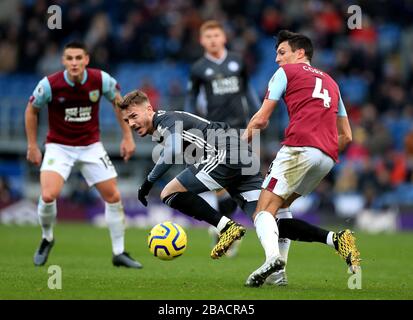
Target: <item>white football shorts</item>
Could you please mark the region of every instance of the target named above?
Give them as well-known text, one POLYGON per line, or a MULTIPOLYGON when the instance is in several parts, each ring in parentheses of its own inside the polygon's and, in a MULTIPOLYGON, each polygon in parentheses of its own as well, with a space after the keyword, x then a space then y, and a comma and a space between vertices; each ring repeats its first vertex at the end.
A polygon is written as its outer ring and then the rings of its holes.
POLYGON ((70 146, 53 143, 47 143, 45 147, 45 153, 40 171, 53 171, 58 173, 64 178, 65 182, 69 176, 74 165, 79 165, 80 170, 89 187, 94 185, 97 183, 117 177, 116 171, 110 159, 101 142, 97 142, 87 146, 70 146))
POLYGON ((299 147, 283 146, 276 155, 262 184, 262 188, 272 192, 285 200, 289 198, 294 193, 302 195, 306 195, 313 191, 334 166, 334 160, 317 148, 309 147, 299 147))

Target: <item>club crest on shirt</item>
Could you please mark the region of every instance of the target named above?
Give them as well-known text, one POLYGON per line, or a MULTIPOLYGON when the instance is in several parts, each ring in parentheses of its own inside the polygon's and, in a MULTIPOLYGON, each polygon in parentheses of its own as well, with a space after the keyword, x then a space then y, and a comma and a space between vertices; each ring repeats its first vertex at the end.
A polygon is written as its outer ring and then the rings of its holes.
POLYGON ((214 74, 214 70, 211 68, 207 68, 205 71, 205 76, 212 76, 214 74))
POLYGON ((228 63, 228 69, 233 72, 234 72, 238 71, 240 67, 238 63, 236 61, 232 61, 228 63))
POLYGON ((99 100, 100 94, 99 90, 94 90, 89 92, 89 98, 91 102, 97 102, 99 100))

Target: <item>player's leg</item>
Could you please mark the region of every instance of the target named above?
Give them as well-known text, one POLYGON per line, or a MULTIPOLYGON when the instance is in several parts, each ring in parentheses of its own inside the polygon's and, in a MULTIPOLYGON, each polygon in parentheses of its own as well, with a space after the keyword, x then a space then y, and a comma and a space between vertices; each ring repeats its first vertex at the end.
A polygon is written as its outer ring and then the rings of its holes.
MULTIPOLYGON (((220 212, 219 210, 217 193, 213 191, 207 191, 199 194, 199 196, 205 200, 212 208, 220 212)), ((219 233, 218 229, 214 226, 209 224, 208 229, 208 233, 211 238, 211 239, 212 248, 216 245, 219 239, 219 233)))
POLYGON ((197 183, 196 179, 188 169, 186 169, 167 184, 162 191, 160 197, 163 202, 172 208, 177 210, 200 221, 204 221, 213 226, 217 227, 222 217, 217 210, 210 206, 208 202, 197 193, 203 193, 206 187, 197 183))
POLYGON ((86 181, 89 186, 95 186, 102 198, 105 204, 105 219, 109 229, 112 245, 112 254, 113 252, 112 263, 116 266, 122 266, 139 269, 143 266, 131 257, 125 250, 124 244, 125 230, 125 216, 120 194, 117 184, 117 174, 115 169, 101 143, 96 143, 83 149, 78 160, 82 163, 80 170, 86 181))
MULTIPOLYGON (((216 210, 220 212, 222 216, 225 216, 231 218, 236 209, 237 205, 235 201, 231 197, 225 189, 214 192, 210 191, 199 194, 203 199, 216 210)), ((212 240, 212 247, 215 247, 219 240, 220 231, 214 226, 210 225, 208 228, 208 233, 212 240)), ((228 250, 224 256, 231 257, 235 257, 238 251, 241 241, 242 240, 237 240, 228 250)))
POLYGON ((59 173, 52 171, 42 171, 40 175, 41 195, 39 199, 38 207, 38 211, 39 221, 41 225, 42 229, 42 237, 50 242, 53 240, 53 226, 55 223, 57 212, 56 200, 60 194, 62 189, 64 185, 64 179, 59 173))
POLYGON ((218 202, 218 208, 221 214, 230 217, 235 211, 237 207, 237 203, 232 198, 230 194, 224 189, 221 190, 216 192, 216 194, 218 202))
MULTIPOLYGON (((287 231, 290 229, 300 230, 300 241, 314 241, 328 244, 330 246, 336 249, 338 254, 345 260, 351 271, 355 273, 360 267, 360 253, 356 245, 355 240, 356 240, 351 231, 347 229, 336 233, 332 231, 329 231, 310 225, 303 221, 297 220, 299 221, 284 221, 290 225, 283 228, 287 231), (305 235, 308 240, 303 240, 305 235)), ((318 186, 320 182, 330 171, 334 164, 333 160, 318 149, 310 147, 305 147, 304 153, 307 158, 312 159, 316 164, 305 174, 304 178, 298 186, 296 192, 300 194, 305 195, 311 192, 318 186)), ((294 235, 290 235, 292 238, 294 235)))
POLYGON ((40 196, 37 209, 39 222, 42 229, 42 239, 40 244, 34 255, 34 264, 37 266, 41 266, 46 263, 50 252, 54 244, 53 227, 55 223, 57 214, 57 209, 56 200, 62 190, 64 183, 64 179, 58 173, 51 171, 42 171, 40 175, 41 187, 41 196, 40 196))
POLYGON ((278 211, 283 205, 285 201, 293 194, 308 170, 315 164, 302 156, 303 148, 295 148, 283 146, 280 150, 270 167, 267 175, 262 184, 262 189, 255 213, 254 212, 253 219, 257 234, 264 249, 266 257, 264 264, 249 276, 246 283, 247 286, 261 286, 269 275, 284 268, 285 262, 280 253, 278 244, 279 232, 275 217, 278 211))
POLYGON ((275 272, 282 270, 285 266, 285 262, 280 255, 278 244, 278 237, 279 233, 277 224, 274 216, 278 209, 282 204, 284 200, 280 197, 265 189, 263 189, 260 194, 256 210, 252 217, 255 225, 257 235, 265 252, 265 263, 249 275, 245 284, 246 286, 257 287, 262 285, 268 276, 275 272))
MULTIPOLYGON (((232 219, 232 217, 235 212, 237 207, 237 203, 225 189, 216 192, 217 206, 219 212, 224 216, 226 216, 232 219)), ((235 257, 238 253, 242 240, 241 239, 234 242, 232 246, 226 252, 225 256, 231 258, 235 257)), ((215 228, 211 226, 208 230, 213 239, 213 247, 217 244, 219 240, 219 231, 215 228)))
POLYGON ((46 263, 50 252, 55 242, 53 232, 53 227, 55 223, 57 214, 57 209, 56 200, 60 194, 65 181, 69 175, 74 162, 74 157, 70 150, 61 145, 55 144, 46 144, 46 148, 41 168, 40 178, 41 194, 39 200, 37 209, 39 222, 42 229, 42 239, 40 244, 34 255, 34 264, 37 266, 41 266, 46 263))
POLYGON ((218 190, 223 188, 211 177, 199 172, 199 169, 191 166, 182 172, 165 187, 161 194, 162 201, 167 205, 199 220, 208 222, 211 225, 216 226, 220 233, 220 239, 217 244, 213 249, 211 253, 211 258, 217 258, 221 256, 225 253, 235 240, 243 236, 245 232, 245 228, 225 216, 222 216, 218 211, 214 209, 202 198, 197 194, 210 190, 218 190))

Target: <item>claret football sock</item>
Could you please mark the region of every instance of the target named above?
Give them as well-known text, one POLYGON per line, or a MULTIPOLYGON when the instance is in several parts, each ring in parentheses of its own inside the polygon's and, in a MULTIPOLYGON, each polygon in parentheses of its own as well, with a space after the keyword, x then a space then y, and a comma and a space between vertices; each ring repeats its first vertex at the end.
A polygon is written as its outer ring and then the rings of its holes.
POLYGON ((217 227, 222 217, 220 213, 214 209, 202 198, 198 195, 189 191, 185 192, 178 192, 171 194, 163 199, 162 198, 163 202, 172 208, 178 210, 183 213, 196 219, 201 221, 205 221, 212 225, 217 227))

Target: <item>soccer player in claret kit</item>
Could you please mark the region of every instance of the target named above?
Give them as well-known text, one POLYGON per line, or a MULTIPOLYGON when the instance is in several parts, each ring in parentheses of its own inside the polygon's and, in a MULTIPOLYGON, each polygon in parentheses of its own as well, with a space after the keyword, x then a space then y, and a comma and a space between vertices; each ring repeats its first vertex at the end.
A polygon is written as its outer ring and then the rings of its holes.
POLYGON ((124 236, 125 228, 124 213, 116 178, 117 174, 113 165, 100 140, 99 123, 99 103, 102 96, 112 102, 115 108, 115 112, 122 129, 123 138, 120 149, 121 156, 127 161, 133 154, 135 150, 135 145, 130 128, 123 122, 116 104, 121 99, 117 82, 107 73, 97 69, 87 68, 89 61, 89 56, 84 45, 78 42, 71 42, 65 46, 63 53, 62 60, 65 70, 43 78, 36 87, 27 105, 25 116, 26 131, 28 143, 27 160, 37 166, 41 164, 40 175, 41 194, 38 204, 38 216, 42 231, 42 240, 34 256, 34 265, 39 266, 44 265, 54 244, 53 226, 55 222, 57 213, 56 200, 62 189, 65 181, 69 176, 74 165, 79 164, 81 172, 89 186, 95 186, 105 203, 105 218, 109 228, 112 244, 112 265, 139 269, 143 266, 131 257, 124 249, 124 236), (43 161, 41 151, 37 144, 37 124, 39 111, 48 107, 49 130, 47 136, 43 161))
MULTIPOLYGON (((191 67, 184 110, 212 121, 225 122, 235 129, 245 129, 249 119, 259 108, 259 100, 250 83, 246 64, 240 55, 226 49, 227 38, 223 25, 217 20, 207 20, 201 26, 199 32, 199 40, 204 50, 204 55, 195 62, 191 67)), ((216 193, 208 192, 201 195, 209 204, 218 208, 223 215, 232 216, 237 206, 226 191, 216 193)), ((209 233, 213 236, 215 244, 218 239, 217 229, 209 227, 209 233)), ((226 256, 235 256, 239 243, 237 241, 226 256)))
MULTIPOLYGON (((199 220, 205 221, 219 229, 220 235, 218 242, 211 252, 211 258, 216 259, 224 255, 237 239, 243 236, 245 232, 245 228, 220 213, 210 206, 199 194, 208 190, 215 191, 226 189, 231 196, 245 213, 250 217, 254 214, 260 193, 263 180, 259 172, 259 160, 245 141, 241 141, 237 130, 230 128, 227 123, 210 121, 189 113, 180 111, 154 111, 145 92, 135 90, 127 94, 120 106, 123 118, 128 125, 142 137, 148 134, 152 136, 154 140, 163 145, 162 151, 155 165, 138 191, 138 198, 146 207, 148 203, 146 198, 155 182, 175 163, 185 163, 189 166, 168 183, 162 191, 160 197, 165 204, 199 220)), ((342 257, 347 256, 346 239, 341 232, 337 234, 309 224, 299 219, 290 219, 280 226, 280 237, 307 242, 318 242, 326 244, 329 237, 336 239, 332 245, 342 257)), ((277 259, 265 272, 271 272, 275 270, 281 270, 284 266, 282 259, 277 259)), ((262 275, 252 286, 260 286, 266 279, 262 275)), ((277 242, 261 244, 267 253, 267 246, 278 246, 277 242)))
MULTIPOLYGON (((283 146, 272 163, 262 186, 262 191, 253 218, 261 243, 277 243, 279 235, 278 228, 275 218, 277 216, 280 227, 292 217, 289 207, 294 200, 311 192, 328 173, 338 160, 338 155, 353 138, 346 112, 337 83, 326 73, 311 66, 310 64, 313 52, 313 47, 310 39, 303 35, 283 30, 278 35, 276 62, 280 66, 269 82, 267 94, 260 109, 252 118, 243 137, 246 140, 250 140, 253 134, 252 129, 266 129, 269 119, 279 100, 283 98, 286 104, 290 120, 285 132, 283 146), (280 215, 279 209, 284 210, 284 215, 280 215)), ((271 275, 274 281, 283 281, 286 277, 285 268, 276 273, 270 274, 271 267, 276 260, 280 258, 286 263, 288 255, 289 243, 283 247, 263 245, 266 253, 266 262, 258 269, 251 274, 246 283, 252 286, 262 283, 262 279, 271 275)), ((360 265, 359 252, 355 245, 355 238, 348 229, 338 234, 328 234, 327 243, 333 246, 336 236, 343 236, 343 257, 353 272, 357 271, 360 265)))

